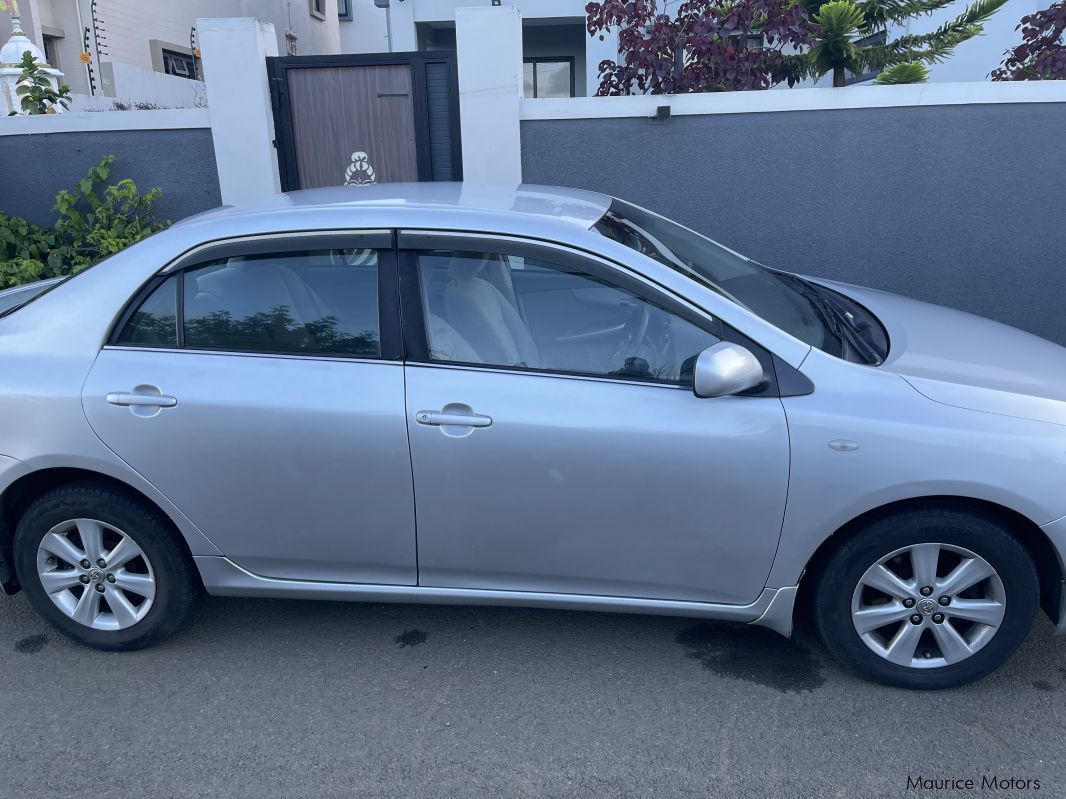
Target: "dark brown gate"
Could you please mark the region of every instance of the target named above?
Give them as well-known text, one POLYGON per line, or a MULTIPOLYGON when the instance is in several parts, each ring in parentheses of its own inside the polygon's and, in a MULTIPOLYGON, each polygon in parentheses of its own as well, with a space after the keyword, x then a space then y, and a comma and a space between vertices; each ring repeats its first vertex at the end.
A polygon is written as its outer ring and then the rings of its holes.
POLYGON ((462 179, 455 53, 451 52, 403 53, 268 58, 281 182, 284 191, 323 186, 462 179))

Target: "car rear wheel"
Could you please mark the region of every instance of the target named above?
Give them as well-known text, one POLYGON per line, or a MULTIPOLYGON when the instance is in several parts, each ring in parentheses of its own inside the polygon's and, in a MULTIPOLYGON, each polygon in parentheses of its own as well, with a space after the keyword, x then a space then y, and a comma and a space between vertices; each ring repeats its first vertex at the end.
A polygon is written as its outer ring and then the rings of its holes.
POLYGON ((850 537, 828 561, 815 590, 815 619, 825 644, 837 657, 871 679, 895 686, 932 689, 957 687, 987 675, 1007 660, 1029 634, 1037 608, 1039 585, 1035 567, 1024 546, 997 521, 960 510, 932 509, 906 512, 876 521, 850 537))
POLYGON ((111 650, 131 650, 151 645, 172 634, 187 619, 200 592, 192 561, 178 543, 159 511, 125 492, 92 483, 54 488, 31 504, 20 520, 15 535, 15 563, 19 581, 36 611, 66 636, 92 647, 111 650))

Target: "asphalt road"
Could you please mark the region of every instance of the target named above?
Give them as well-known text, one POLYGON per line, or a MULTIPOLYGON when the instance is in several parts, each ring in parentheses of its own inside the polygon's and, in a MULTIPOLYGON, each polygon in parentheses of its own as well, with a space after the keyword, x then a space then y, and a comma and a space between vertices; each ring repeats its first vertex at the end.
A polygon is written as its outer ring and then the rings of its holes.
POLYGON ((794 644, 763 630, 667 618, 510 609, 429 607, 210 599, 187 630, 164 645, 142 653, 110 654, 83 649, 54 634, 20 596, 0 600, 0 796, 21 797, 605 797, 727 797, 1066 796, 1066 640, 1052 639, 1046 620, 1006 668, 976 685, 950 692, 916 693, 868 685, 842 670, 815 643, 794 644), (1039 780, 1039 790, 908 790, 907 776, 940 779, 995 777, 1039 780))

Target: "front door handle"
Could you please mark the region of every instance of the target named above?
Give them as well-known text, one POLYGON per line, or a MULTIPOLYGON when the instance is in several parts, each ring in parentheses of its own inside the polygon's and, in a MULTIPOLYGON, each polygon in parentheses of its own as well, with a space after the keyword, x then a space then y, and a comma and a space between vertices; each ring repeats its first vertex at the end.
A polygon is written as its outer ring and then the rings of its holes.
POLYGON ((113 392, 106 395, 106 402, 120 406, 147 407, 169 408, 177 406, 177 399, 171 396, 113 392))
POLYGON ((477 414, 462 414, 431 411, 419 411, 416 415, 416 420, 419 424, 434 426, 457 426, 482 428, 491 426, 493 420, 489 416, 477 414))

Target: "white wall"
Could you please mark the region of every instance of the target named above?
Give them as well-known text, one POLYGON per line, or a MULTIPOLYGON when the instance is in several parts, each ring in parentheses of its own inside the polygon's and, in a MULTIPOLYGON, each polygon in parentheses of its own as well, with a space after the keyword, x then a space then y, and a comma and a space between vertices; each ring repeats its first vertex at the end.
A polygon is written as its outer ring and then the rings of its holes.
MULTIPOLYGON (((109 56, 104 58, 152 70, 151 55, 147 40, 159 39, 188 47, 190 29, 198 17, 252 17, 271 22, 274 26, 280 52, 285 53, 285 31, 291 29, 298 37, 297 47, 301 54, 338 52, 340 48, 336 0, 326 0, 325 21, 311 16, 309 0, 160 0, 98 0, 98 15, 107 31, 109 56)), ((88 15, 87 0, 82 0, 84 13, 88 15)), ((70 0, 50 0, 54 3, 70 0)))
MULTIPOLYGON (((598 64, 606 58, 617 58, 617 33, 608 34, 602 42, 597 38, 587 36, 584 31, 585 0, 502 0, 502 6, 516 6, 525 21, 526 56, 543 55, 569 56, 575 59, 575 93, 579 96, 594 93, 599 84, 598 64), (570 25, 580 32, 579 41, 570 36, 555 44, 545 40, 543 33, 551 33, 553 25, 570 25)), ((417 26, 436 23, 454 24, 457 9, 467 7, 490 7, 489 0, 408 0, 393 2, 388 11, 375 7, 372 0, 353 0, 353 22, 340 22, 341 52, 360 53, 418 50, 419 38, 417 26)))
POLYGON ((120 101, 149 101, 165 108, 194 108, 206 105, 206 91, 204 82, 160 73, 120 63, 104 62, 101 71, 101 83, 105 95, 120 101))
POLYGON ((339 22, 340 51, 346 53, 369 53, 389 51, 387 13, 384 9, 377 8, 372 0, 350 0, 353 11, 353 20, 339 22))
MULTIPOLYGON (((180 50, 189 50, 190 31, 197 17, 253 17, 273 23, 280 53, 285 54, 285 32, 291 29, 297 36, 298 54, 333 53, 342 52, 336 0, 326 0, 325 20, 310 15, 310 0, 98 0, 97 14, 106 37, 105 53, 93 54, 99 92, 100 63, 106 61, 153 71, 151 40, 161 40, 180 50)), ((20 0, 24 30, 43 49, 42 26, 63 34, 60 44, 60 66, 65 75, 64 79, 76 93, 89 93, 86 67, 78 61, 78 54, 82 48, 82 27, 91 26, 90 0, 80 0, 81 19, 77 14, 78 3, 74 0, 20 0)), ((0 11, 0 37, 6 38, 9 27, 9 14, 0 11)))
MULTIPOLYGON (((577 17, 585 15, 586 0, 502 0, 502 6, 517 6, 524 19, 577 17)), ((415 22, 451 21, 455 19, 456 8, 475 6, 490 6, 489 0, 412 0, 406 0, 413 8, 413 14, 415 22)))
MULTIPOLYGON (((415 26, 421 23, 454 23, 457 9, 469 7, 490 7, 490 0, 406 0, 392 2, 388 10, 393 40, 393 50, 400 51, 416 49, 417 36, 415 26)), ((502 7, 515 6, 524 20, 562 22, 573 22, 578 19, 584 21, 586 0, 502 0, 502 7)), ((357 20, 363 6, 359 4, 356 8, 357 20)))

